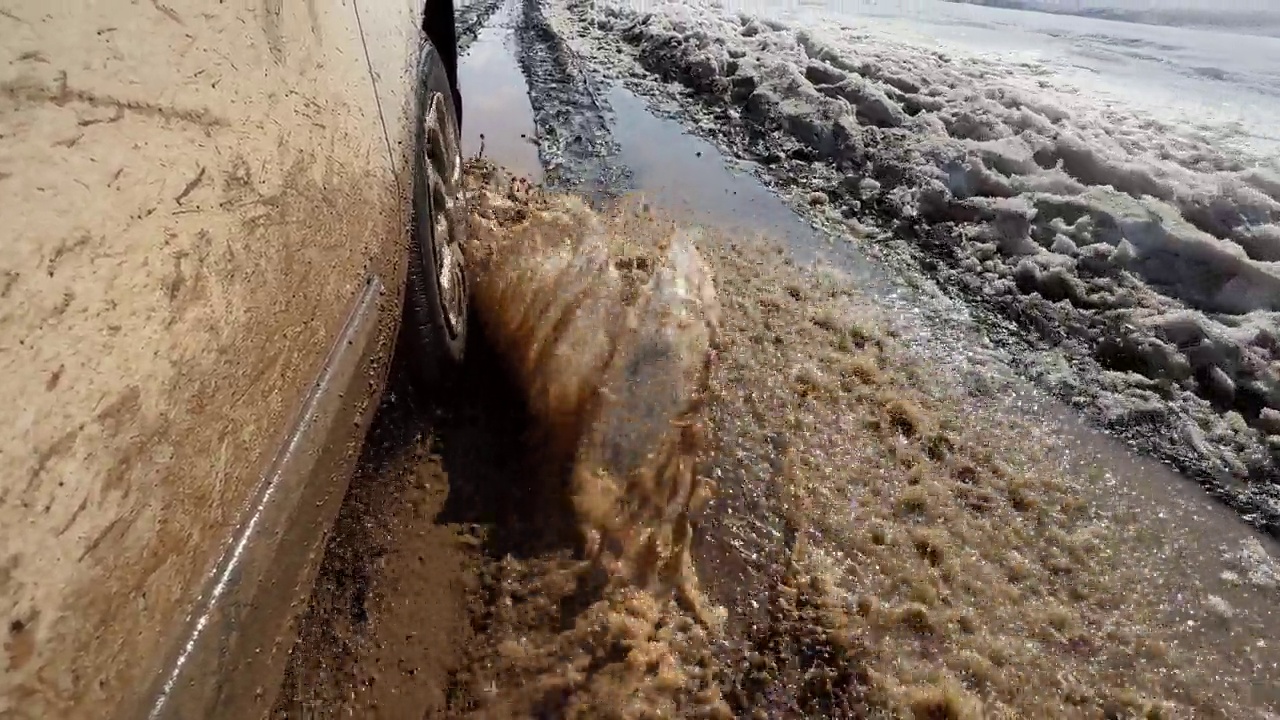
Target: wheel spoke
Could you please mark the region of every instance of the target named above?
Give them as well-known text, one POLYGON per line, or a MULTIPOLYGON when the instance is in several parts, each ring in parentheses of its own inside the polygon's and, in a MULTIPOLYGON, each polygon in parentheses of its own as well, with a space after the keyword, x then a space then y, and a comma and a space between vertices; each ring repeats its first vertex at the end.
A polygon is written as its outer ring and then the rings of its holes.
POLYGON ((429 195, 431 212, 430 224, 433 231, 433 248, 423 248, 423 252, 431 252, 445 321, 449 331, 457 333, 464 321, 466 293, 460 248, 463 225, 459 220, 458 194, 461 187, 462 165, 456 130, 456 123, 444 97, 438 93, 432 96, 425 118, 426 142, 423 148, 426 174, 426 190, 429 195))

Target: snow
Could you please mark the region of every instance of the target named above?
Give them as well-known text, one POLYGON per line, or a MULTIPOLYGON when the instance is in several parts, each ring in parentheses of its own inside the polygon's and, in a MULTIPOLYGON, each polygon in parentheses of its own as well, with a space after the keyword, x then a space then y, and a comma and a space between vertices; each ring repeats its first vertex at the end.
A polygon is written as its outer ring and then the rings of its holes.
POLYGON ((1276 479, 1279 442, 1275 412, 1280 412, 1280 172, 1275 161, 1228 149, 1192 127, 1178 127, 1072 86, 1044 66, 934 42, 851 19, 802 23, 730 11, 710 0, 646 1, 644 11, 613 0, 597 0, 591 20, 601 36, 613 39, 653 75, 682 86, 756 131, 779 133, 840 178, 808 189, 860 227, 906 222, 931 238, 930 253, 942 256, 954 280, 1023 317, 1035 316, 1084 348, 1107 375, 1105 384, 1077 377, 1077 385, 1106 385, 1089 389, 1119 423, 1147 414, 1182 417, 1183 432, 1220 470, 1251 479, 1276 479))

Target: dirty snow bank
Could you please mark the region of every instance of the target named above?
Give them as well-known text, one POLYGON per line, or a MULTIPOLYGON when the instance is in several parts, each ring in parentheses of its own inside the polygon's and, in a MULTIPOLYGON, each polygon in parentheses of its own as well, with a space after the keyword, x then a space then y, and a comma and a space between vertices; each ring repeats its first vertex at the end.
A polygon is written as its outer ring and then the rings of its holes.
POLYGON ((1090 409, 1110 429, 1200 478, 1256 521, 1275 528, 1280 509, 1276 486, 1280 453, 1280 174, 1276 165, 1223 154, 1202 138, 1132 115, 1057 84, 1043 69, 911 44, 869 27, 795 27, 780 21, 724 11, 708 0, 647 3, 645 12, 608 0, 593 4, 569 4, 560 15, 594 46, 597 59, 693 100, 700 124, 739 153, 761 160, 776 181, 884 248, 901 245, 940 281, 1028 330, 1040 347, 1066 351, 1071 369, 1034 370, 1066 397, 1090 409))

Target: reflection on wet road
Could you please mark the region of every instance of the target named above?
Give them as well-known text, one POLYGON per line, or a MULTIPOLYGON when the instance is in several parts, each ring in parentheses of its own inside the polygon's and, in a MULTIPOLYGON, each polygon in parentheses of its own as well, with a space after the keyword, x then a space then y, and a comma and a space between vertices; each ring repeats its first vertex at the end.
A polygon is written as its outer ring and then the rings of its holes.
POLYGON ((543 172, 535 143, 536 133, 524 78, 515 60, 514 24, 516 20, 515 0, 506 0, 477 36, 459 65, 459 83, 464 92, 467 112, 463 136, 463 154, 468 157, 481 154, 494 159, 516 174, 538 183, 542 180, 543 172))
POLYGON ((819 241, 815 230, 753 176, 749 165, 731 163, 711 143, 686 133, 678 121, 655 116, 642 99, 619 87, 613 87, 606 97, 615 114, 613 136, 619 147, 618 159, 632 172, 633 186, 655 204, 679 216, 752 235, 766 234, 784 242, 799 253, 812 255, 819 241))

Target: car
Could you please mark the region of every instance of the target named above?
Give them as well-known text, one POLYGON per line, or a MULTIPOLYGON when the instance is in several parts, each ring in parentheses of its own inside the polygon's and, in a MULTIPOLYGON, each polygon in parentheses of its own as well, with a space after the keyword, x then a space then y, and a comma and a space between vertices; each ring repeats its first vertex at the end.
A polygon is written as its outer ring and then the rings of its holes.
POLYGON ((464 232, 454 9, 448 0, 304 0, 38 2, 7 0, 0 9, 7 64, 0 74, 0 189, 4 196, 0 252, 0 468, 0 602, 4 615, 0 716, 42 718, 248 718, 265 716, 272 707, 323 548, 399 344, 428 392, 458 366, 466 350, 468 294, 460 248, 464 232))

